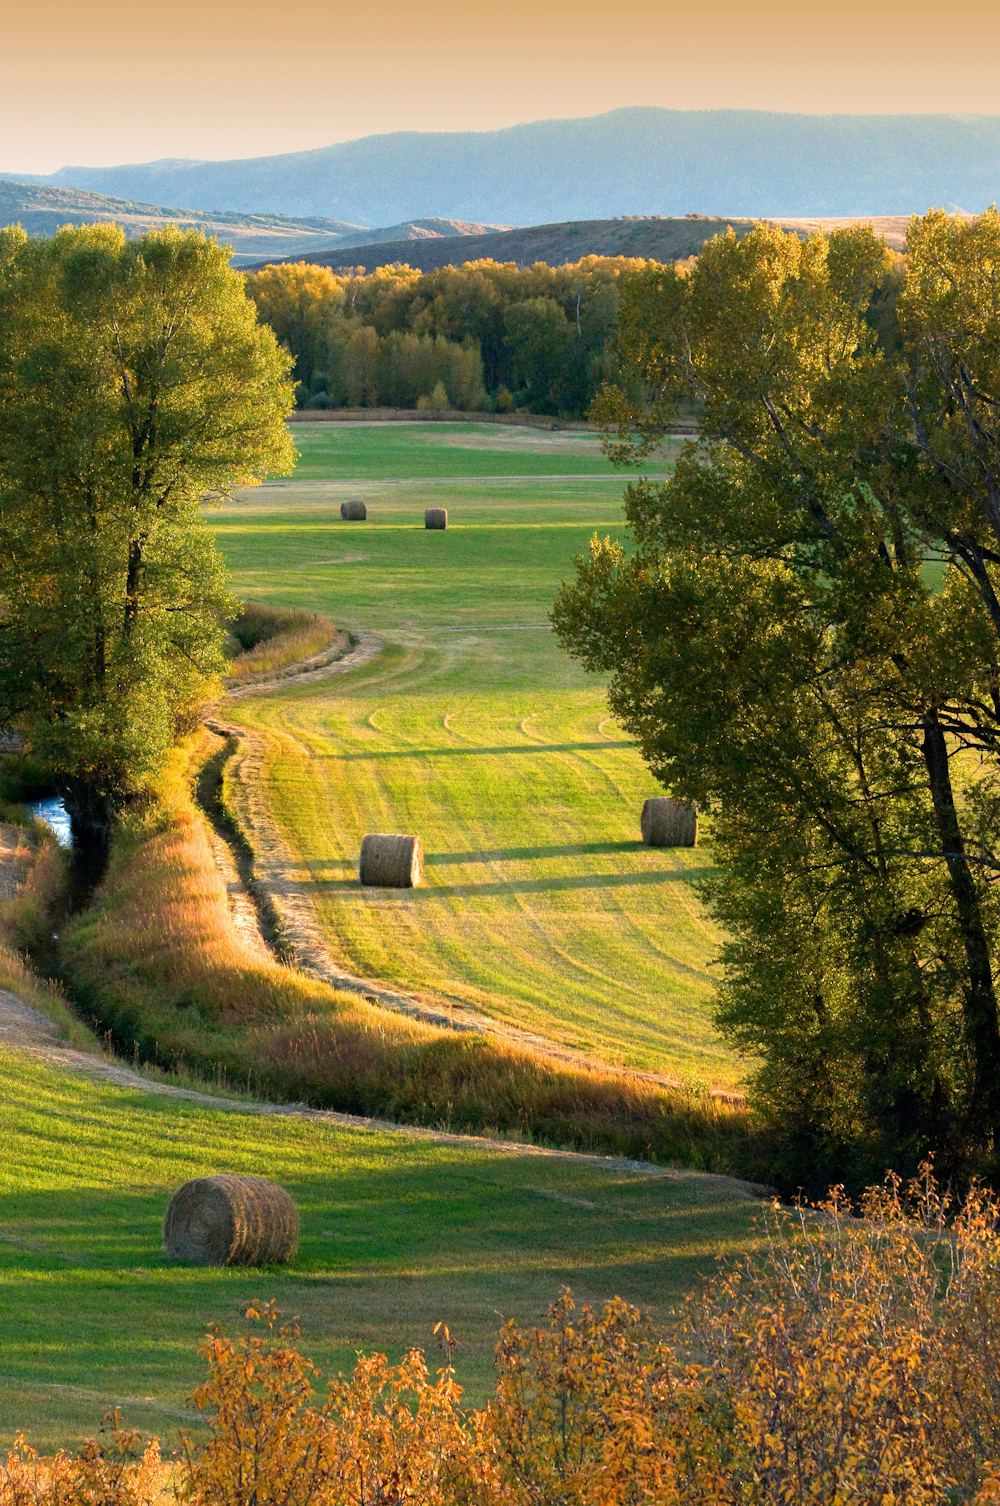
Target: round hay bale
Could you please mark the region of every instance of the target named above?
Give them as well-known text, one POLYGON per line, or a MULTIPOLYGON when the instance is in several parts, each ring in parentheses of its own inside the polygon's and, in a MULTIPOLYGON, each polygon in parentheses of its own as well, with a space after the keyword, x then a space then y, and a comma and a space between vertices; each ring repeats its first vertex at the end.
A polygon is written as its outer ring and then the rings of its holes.
POLYGON ((646 800, 642 809, 641 830, 643 843, 652 847, 693 847, 697 845, 698 835, 697 806, 665 797, 655 797, 646 800))
POLYGON ((364 837, 360 853, 359 879, 362 886, 412 888, 419 884, 423 857, 422 844, 419 837, 397 834, 369 834, 364 837))
POLYGON ((295 1254, 299 1232, 298 1212, 288 1192, 265 1178, 224 1174, 191 1179, 175 1192, 167 1210, 162 1229, 167 1254, 200 1265, 223 1266, 235 1265, 256 1266, 287 1262, 295 1254))
POLYGON ((446 529, 447 525, 447 509, 443 508, 432 507, 425 510, 425 529, 446 529))
POLYGON ((351 521, 366 521, 367 514, 365 501, 358 499, 342 502, 340 511, 342 520, 351 521))

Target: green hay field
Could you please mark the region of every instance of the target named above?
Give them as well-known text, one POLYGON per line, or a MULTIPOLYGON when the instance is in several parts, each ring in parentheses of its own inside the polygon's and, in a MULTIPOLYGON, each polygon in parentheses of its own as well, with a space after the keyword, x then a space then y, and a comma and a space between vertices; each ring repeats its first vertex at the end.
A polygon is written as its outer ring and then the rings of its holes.
POLYGON ((275 1298, 286 1313, 301 1315, 304 1349, 328 1372, 351 1367, 356 1350, 384 1350, 396 1359, 409 1345, 425 1346, 434 1365, 432 1326, 443 1318, 461 1341, 455 1364, 470 1401, 482 1404, 492 1387, 491 1355, 500 1313, 523 1322, 538 1320, 563 1283, 591 1302, 619 1293, 663 1317, 721 1252, 739 1250, 751 1237, 755 1203, 738 1198, 726 1181, 692 1175, 670 1180, 591 1163, 485 1150, 386 1132, 347 1129, 301 1118, 230 1113, 92 1080, 0 1047, 0 1120, 5 1149, 0 1174, 0 1302, 4 1350, 0 1368, 0 1444, 24 1429, 35 1446, 48 1451, 94 1433, 104 1412, 119 1404, 126 1421, 175 1444, 180 1430, 198 1430, 186 1400, 201 1374, 196 1346, 209 1321, 240 1328, 242 1306, 254 1297, 275 1298), (301 1211, 300 1252, 291 1267, 254 1271, 191 1269, 165 1257, 159 1231, 170 1195, 185 1178, 223 1171, 270 1176, 289 1189, 301 1211))
POLYGON ((621 478, 609 472, 593 437, 459 425, 332 425, 296 428, 303 459, 294 477, 259 488, 234 505, 208 515, 241 596, 321 611, 348 627, 378 632, 387 646, 378 660, 346 677, 240 704, 239 717, 269 734, 272 754, 267 773, 271 806, 310 884, 331 949, 349 968, 458 1001, 619 1064, 730 1083, 740 1071, 710 1025, 711 959, 719 941, 691 883, 711 867, 710 845, 688 852, 643 849, 638 828, 642 800, 659 792, 630 742, 608 718, 603 689, 562 654, 546 624, 553 596, 591 536, 622 533, 621 478), (416 891, 360 891, 355 878, 361 838, 371 830, 419 832, 427 853, 426 882, 416 891), (341 522, 340 501, 361 495, 369 506, 366 524, 341 522), (447 532, 425 531, 422 511, 430 504, 449 508, 447 532))
POLYGON ((348 424, 338 423, 298 424, 294 430, 300 457, 296 472, 299 479, 357 479, 518 476, 611 475, 611 468, 601 453, 599 437, 585 431, 553 431, 512 426, 432 423, 394 423, 348 424))

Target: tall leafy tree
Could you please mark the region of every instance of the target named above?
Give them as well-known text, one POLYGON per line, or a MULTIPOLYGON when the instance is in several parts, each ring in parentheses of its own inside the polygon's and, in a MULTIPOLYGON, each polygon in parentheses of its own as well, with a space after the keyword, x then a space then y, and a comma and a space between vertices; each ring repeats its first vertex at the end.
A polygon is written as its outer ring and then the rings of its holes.
POLYGON ((101 841, 113 810, 142 786, 221 666, 222 616, 231 609, 221 560, 199 515, 200 505, 290 466, 293 452, 283 418, 292 405, 288 358, 258 318, 223 248, 199 235, 166 230, 128 241, 116 226, 65 228, 50 240, 30 240, 17 228, 0 231, 0 719, 21 731, 61 787, 82 838, 101 841))
MULTIPOLYGON (((928 343, 933 318, 916 294, 929 280, 942 296, 949 279, 927 270, 920 248, 931 240, 941 261, 941 216, 914 225, 904 287, 885 247, 865 228, 802 241, 769 227, 710 243, 690 275, 651 265, 623 287, 622 357, 646 382, 652 405, 640 412, 612 388, 600 405, 619 462, 645 464, 682 394, 701 401, 705 425, 667 483, 634 482, 625 499, 635 544, 631 552, 598 542, 558 601, 554 620, 567 647, 593 668, 611 672, 611 701, 668 787, 715 809, 722 871, 713 900, 731 935, 719 1022, 752 1057, 757 1100, 786 1138, 788 1176, 819 1180, 851 1154, 859 1177, 936 1149, 957 1159, 992 1157, 1000 1134, 1000 1047, 995 960, 998 918, 995 888, 997 681, 989 510, 960 495, 941 455, 948 424, 967 468, 979 443, 974 423, 953 421, 942 339, 928 343)), ((984 316, 989 256, 979 247, 949 273, 984 316)), ((998 226, 986 216, 980 228, 995 255, 998 226)))

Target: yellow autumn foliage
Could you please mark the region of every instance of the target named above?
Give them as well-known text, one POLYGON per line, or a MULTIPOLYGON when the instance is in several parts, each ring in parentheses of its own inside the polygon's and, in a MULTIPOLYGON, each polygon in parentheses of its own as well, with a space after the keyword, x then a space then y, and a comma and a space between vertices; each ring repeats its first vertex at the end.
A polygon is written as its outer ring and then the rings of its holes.
POLYGON ((140 1448, 139 1433, 118 1427, 117 1415, 112 1417, 113 1426, 108 1438, 89 1440, 76 1456, 61 1450, 53 1459, 43 1459, 19 1437, 0 1470, 0 1501, 5 1506, 158 1506, 171 1496, 171 1467, 162 1460, 157 1439, 140 1448))

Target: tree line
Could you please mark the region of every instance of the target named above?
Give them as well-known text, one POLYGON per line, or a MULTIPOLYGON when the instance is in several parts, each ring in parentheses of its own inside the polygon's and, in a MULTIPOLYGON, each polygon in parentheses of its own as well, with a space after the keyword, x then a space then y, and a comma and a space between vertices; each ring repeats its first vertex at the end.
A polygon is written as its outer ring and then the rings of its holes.
POLYGON ((446 407, 476 411, 526 411, 573 416, 584 414, 604 381, 613 374, 622 278, 646 265, 640 260, 591 256, 557 268, 541 263, 525 269, 488 260, 422 273, 407 266, 383 267, 368 275, 299 263, 273 265, 246 277, 247 290, 262 317, 294 359, 297 404, 309 408, 349 406, 446 407))

